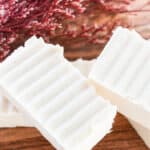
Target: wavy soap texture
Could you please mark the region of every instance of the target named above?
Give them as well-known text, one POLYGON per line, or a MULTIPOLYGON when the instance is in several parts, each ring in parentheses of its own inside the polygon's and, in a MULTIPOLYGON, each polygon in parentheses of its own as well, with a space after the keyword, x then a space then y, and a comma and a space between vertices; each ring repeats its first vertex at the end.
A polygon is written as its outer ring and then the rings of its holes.
POLYGON ((32 37, 31 39, 26 42, 25 47, 20 47, 20 50, 17 50, 2 63, 0 67, 0 84, 3 94, 12 102, 19 108, 28 116, 43 135, 53 146, 59 150, 69 150, 71 146, 74 149, 82 150, 85 149, 89 150, 109 132, 112 126, 113 121, 116 113, 116 107, 112 105, 101 97, 97 95, 95 90, 90 84, 86 78, 70 63, 63 57, 63 49, 57 45, 56 46, 44 43, 42 39, 37 39, 36 37, 32 37))
MULTIPOLYGON (((31 122, 32 121, 27 120, 25 116, 21 113, 18 111, 17 111, 15 107, 2 96, 2 94, 0 94, 0 102, 1 100, 0 107, 0 127, 4 128, 7 127, 14 127, 21 126, 25 127, 34 126, 31 122)), ((87 77, 92 67, 96 60, 92 60, 88 61, 80 59, 78 60, 72 62, 72 63, 76 68, 80 70, 81 73, 87 77)), ((148 139, 150 134, 150 130, 147 129, 135 122, 131 120, 129 120, 134 128, 135 128, 138 133, 147 145, 150 147, 150 139, 148 139)))
MULTIPOLYGON (((12 103, 8 102, 8 101, 2 94, 1 92, 0 95, 0 127, 4 128, 7 127, 17 127, 21 126, 24 127, 28 126, 26 127, 35 126, 21 113, 20 112, 20 111, 13 106, 12 103)), ((87 77, 91 69, 91 68, 95 61, 95 59, 94 59, 90 61, 79 59, 77 60, 72 62, 72 65, 76 67, 81 73, 87 77)))
POLYGON ((150 87, 150 46, 150 42, 144 39, 137 33, 133 30, 129 30, 124 28, 118 27, 114 32, 112 37, 104 49, 102 53, 98 58, 92 69, 89 76, 93 83, 95 84, 100 95, 108 99, 114 104, 118 106, 118 110, 132 121, 131 122, 141 136, 146 142, 149 146, 150 140, 145 136, 150 135, 150 118, 149 120, 150 112, 150 91, 149 93, 150 87))

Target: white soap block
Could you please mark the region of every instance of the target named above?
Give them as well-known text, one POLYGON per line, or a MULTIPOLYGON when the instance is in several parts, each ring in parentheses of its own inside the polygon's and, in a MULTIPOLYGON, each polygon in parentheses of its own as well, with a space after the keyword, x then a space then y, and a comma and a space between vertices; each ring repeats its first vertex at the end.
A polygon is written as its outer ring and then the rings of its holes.
POLYGON ((112 37, 95 63, 89 76, 93 83, 97 87, 97 91, 105 98, 109 99, 113 104, 117 105, 120 112, 132 120, 138 123, 144 127, 150 129, 150 89, 150 42, 145 40, 137 33, 134 30, 130 31, 126 29, 120 27, 116 29, 112 37))
POLYGON ((0 67, 0 84, 1 90, 6 97, 13 103, 32 120, 34 124, 45 137, 52 143, 54 147, 60 150, 70 150, 70 148, 74 150, 89 150, 100 140, 108 133, 112 126, 113 120, 115 116, 116 112, 116 107, 112 105, 101 97, 97 96, 94 88, 89 84, 87 79, 74 67, 63 57, 63 52, 62 47, 45 44, 42 39, 37 39, 33 37, 25 43, 25 47, 20 48, 20 50, 17 50, 2 63, 0 67))
POLYGON ((79 59, 77 60, 72 62, 73 66, 77 68, 85 77, 88 77, 89 74, 93 65, 96 61, 96 59, 88 60, 79 59))
MULTIPOLYGON (((19 111, 13 107, 13 105, 4 98, 0 92, 0 127, 4 128, 7 127, 16 127, 18 126, 27 127, 25 126, 29 127, 34 125, 19 111)), ((87 77, 88 77, 89 73, 90 72, 92 67, 96 60, 95 59, 93 60, 88 61, 86 60, 79 59, 77 60, 72 62, 73 66, 74 66, 78 69, 79 69, 81 73, 87 77)), ((147 145, 149 148, 150 146, 150 130, 131 120, 129 120, 132 125, 136 130, 137 132, 147 145)))
MULTIPOLYGON (((28 126, 33 126, 32 123, 27 120, 25 116, 14 108, 12 110, 13 105, 9 102, 3 97, 2 98, 2 94, 0 94, 0 127, 13 127, 22 126, 24 127, 28 126)), ((78 60, 72 62, 72 63, 76 68, 80 70, 80 72, 86 76, 87 77, 94 63, 95 63, 95 59, 89 61, 80 59, 78 60)), ((129 120, 132 125, 143 140, 146 144, 149 148, 150 146, 150 130, 131 120, 129 120)))
POLYGON ((148 129, 144 127, 138 123, 134 121, 130 120, 129 121, 135 129, 140 136, 148 147, 150 148, 150 129, 148 129))
POLYGON ((1 93, 0 94, 0 128, 12 127, 21 126, 31 126, 31 123, 24 117, 25 116, 21 114, 23 113, 18 112, 16 108, 9 102, 8 101, 7 99, 3 97, 1 93))
MULTIPOLYGON (((30 127, 35 126, 30 122, 32 121, 30 121, 17 109, 3 96, 2 97, 2 93, 0 93, 0 128, 13 127, 30 127)), ((96 60, 94 59, 89 61, 80 59, 79 59, 75 61, 73 61, 71 62, 73 66, 74 66, 78 69, 79 69, 80 72, 87 77, 92 67, 92 66, 96 60)))
MULTIPOLYGON (((9 102, 2 94, 1 92, 0 95, 0 128, 13 127, 30 127, 35 126, 24 116, 26 115, 24 115, 9 102)), ((80 59, 77 60, 72 62, 72 65, 76 67, 81 73, 87 77, 91 69, 91 68, 95 61, 95 59, 89 61, 80 59)))

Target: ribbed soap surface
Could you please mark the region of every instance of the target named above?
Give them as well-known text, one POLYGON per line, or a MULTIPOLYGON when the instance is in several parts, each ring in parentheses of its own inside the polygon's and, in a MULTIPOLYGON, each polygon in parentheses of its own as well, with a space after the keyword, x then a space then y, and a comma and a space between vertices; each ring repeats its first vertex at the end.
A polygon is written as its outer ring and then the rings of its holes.
MULTIPOLYGON (((125 100, 119 100, 119 98, 115 98, 116 100, 115 104, 119 106, 124 104, 124 109, 122 105, 120 111, 129 116, 133 114, 137 117, 146 118, 145 120, 149 121, 149 123, 143 122, 143 123, 150 127, 150 121, 148 118, 148 114, 150 114, 150 42, 144 39, 137 33, 133 30, 129 30, 124 28, 119 27, 119 28, 115 30, 112 37, 97 60, 90 74, 90 78, 95 82, 107 89, 122 97, 125 100), (136 116, 136 112, 127 114, 129 107, 125 103, 125 101, 129 101, 130 105, 135 104, 146 112, 147 112, 147 116, 143 116, 143 112, 138 116, 136 116)), ((108 94, 104 94, 109 96, 109 91, 108 94)), ((135 108, 133 111, 137 109, 135 108)), ((137 113, 138 115, 138 108, 137 113)))
POLYGON ((116 111, 116 107, 115 107, 106 101, 102 98, 96 95, 95 89, 90 85, 85 77, 63 57, 63 50, 59 45, 54 46, 54 45, 45 44, 42 39, 38 39, 35 37, 33 37, 26 42, 24 47, 22 47, 17 50, 2 63, 0 67, 0 86, 5 96, 26 114, 28 115, 35 125, 41 132, 57 149, 62 150, 71 150, 69 149, 78 150, 90 150, 111 128, 116 111))
MULTIPOLYGON (((19 110, 14 107, 14 105, 7 100, 2 94, 1 92, 0 94, 0 128, 3 127, 1 128, 10 127, 21 127, 19 126, 24 127, 25 126, 31 127, 29 126, 34 126, 33 123, 30 122, 19 110)), ((92 66, 96 60, 95 59, 93 60, 89 60, 91 61, 79 59, 78 60, 71 62, 75 68, 76 66, 77 70, 78 68, 80 72, 87 77, 90 71, 92 66)))

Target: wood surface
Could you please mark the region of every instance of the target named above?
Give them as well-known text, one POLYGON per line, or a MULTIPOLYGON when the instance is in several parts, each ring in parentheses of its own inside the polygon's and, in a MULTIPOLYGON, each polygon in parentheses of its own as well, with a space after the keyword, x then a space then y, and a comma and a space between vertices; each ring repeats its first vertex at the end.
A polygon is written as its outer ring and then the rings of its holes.
MULTIPOLYGON (((140 138, 135 131, 128 122, 122 115, 118 114, 115 120, 114 126, 111 133, 105 136, 103 140, 97 144, 93 150, 148 150, 148 149, 140 138)), ((0 150, 55 150, 42 136, 35 128, 12 128, 8 129, 2 128, 4 129, 0 129, 0 150)))
MULTIPOLYGON (((112 132, 104 137, 104 139, 97 144, 93 150, 149 150, 145 145, 144 143, 131 126, 125 117, 119 114, 117 114, 113 127, 112 132)), ((35 128, 4 128, 0 129, 0 150, 55 150, 42 136, 35 128)), ((91 53, 84 51, 81 52, 76 52, 72 53, 71 52, 67 52, 66 57, 72 59, 76 58, 76 56, 74 55, 81 56, 78 54, 82 53, 82 56, 85 56, 87 59, 95 57, 100 53, 96 51, 92 51, 91 53)))

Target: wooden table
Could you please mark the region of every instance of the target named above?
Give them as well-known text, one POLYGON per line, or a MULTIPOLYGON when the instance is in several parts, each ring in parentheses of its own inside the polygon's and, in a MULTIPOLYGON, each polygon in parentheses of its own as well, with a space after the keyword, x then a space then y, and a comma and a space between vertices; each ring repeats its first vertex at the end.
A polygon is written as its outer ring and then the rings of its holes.
MULTIPOLYGON (((148 150, 141 139, 140 138, 128 122, 122 115, 118 114, 115 121, 114 126, 111 133, 106 136, 100 143, 95 146, 94 150, 148 150)), ((35 128, 12 128, 8 129, 0 129, 0 150, 55 150, 41 135, 35 128)))
MULTIPOLYGON (((148 150, 148 149, 143 142, 129 123, 122 115, 118 114, 115 120, 115 122, 111 133, 106 136, 100 143, 95 146, 94 150, 148 150)), ((0 129, 0 150, 55 150, 41 135, 35 128, 12 128, 8 129, 0 129)), ((88 56, 86 51, 82 52, 77 53, 76 51, 74 56, 74 54, 69 52, 66 56, 72 59, 75 55, 79 56, 80 53, 82 53, 82 56, 87 56, 89 59, 90 54, 88 51, 88 56)), ((96 51, 92 51, 91 54, 92 58, 94 55, 94 57, 98 55, 100 53, 96 51)))

